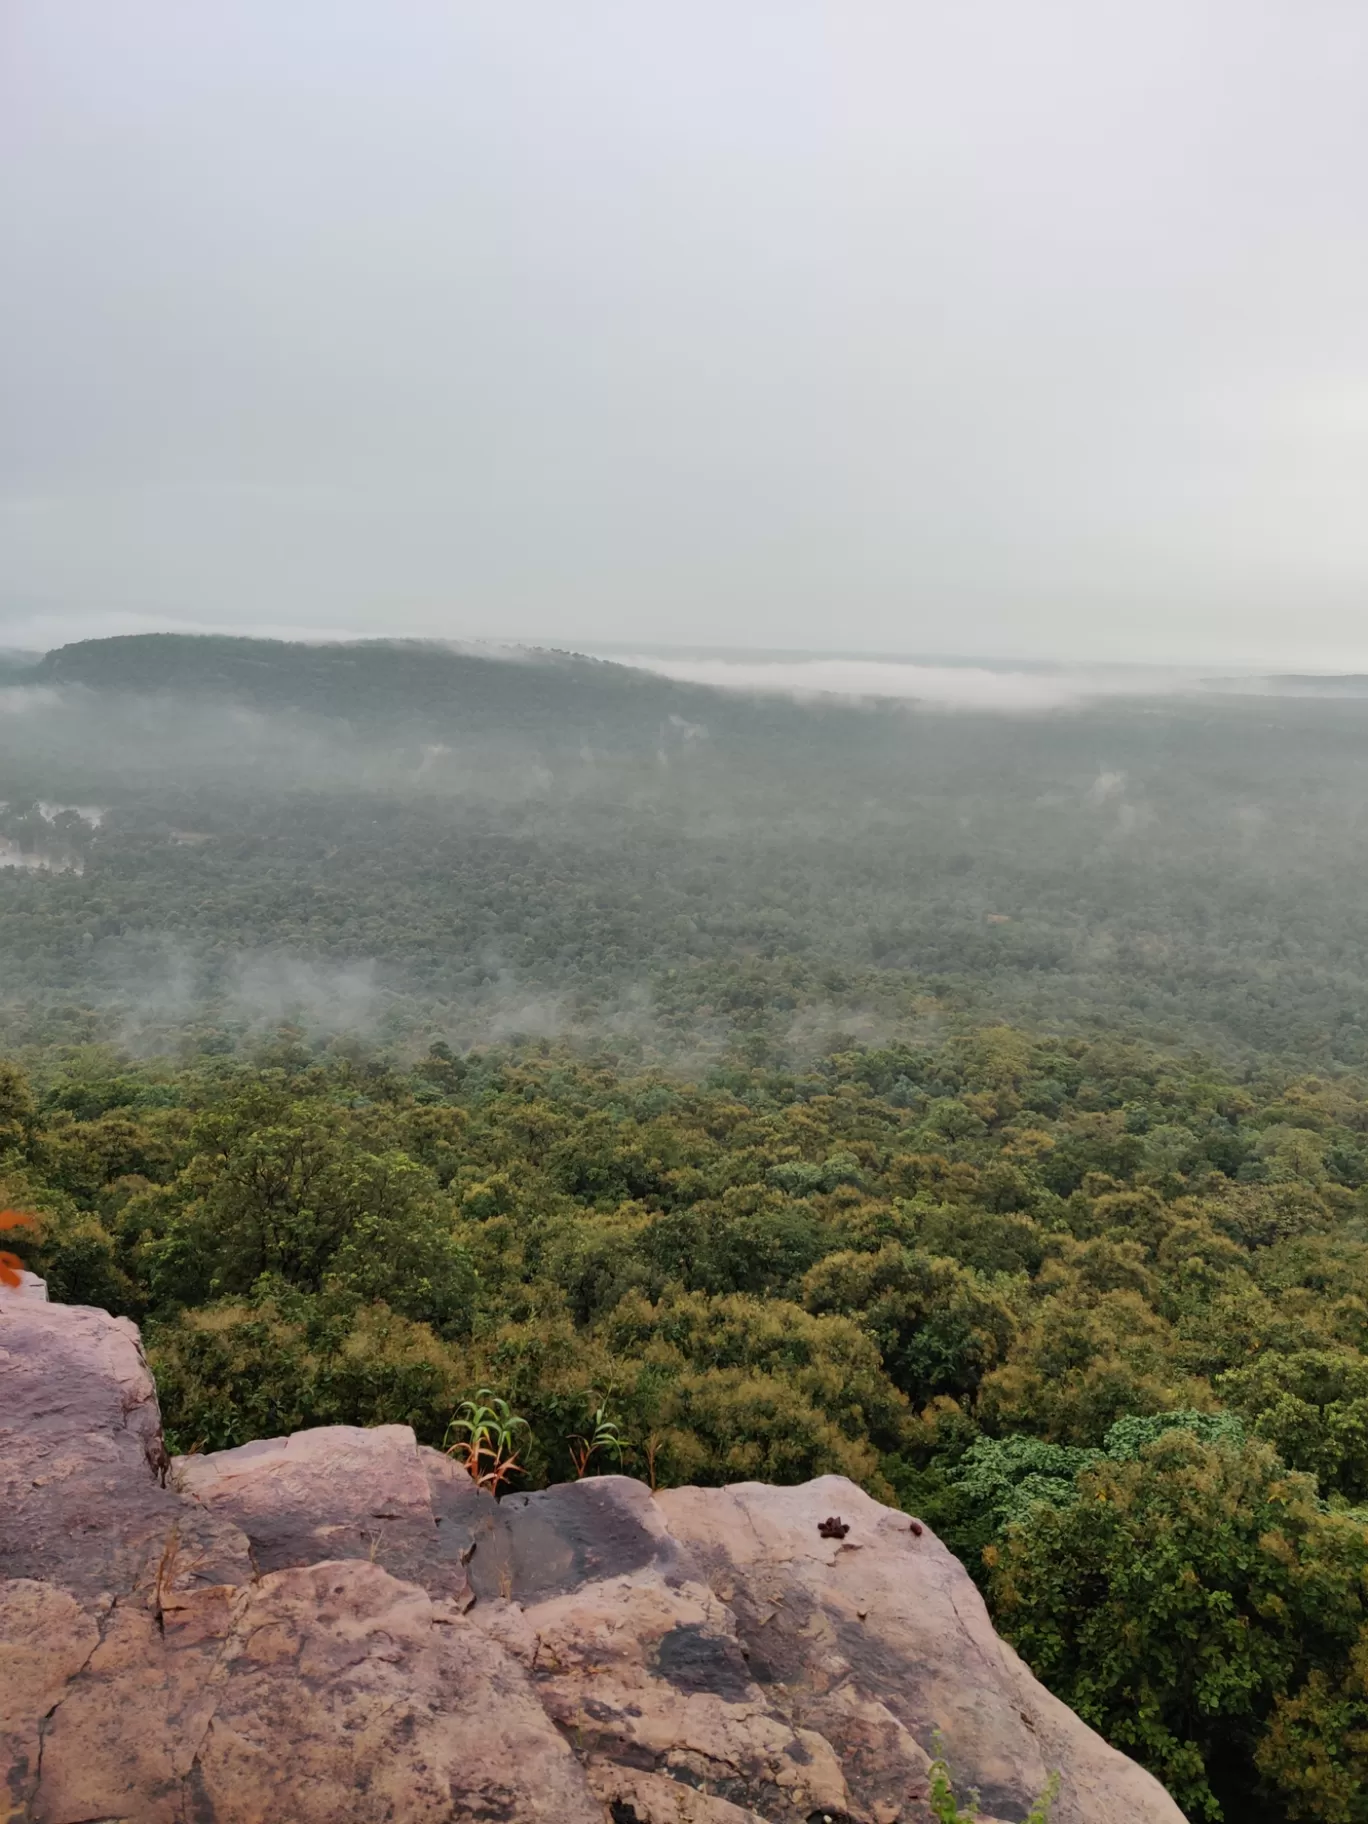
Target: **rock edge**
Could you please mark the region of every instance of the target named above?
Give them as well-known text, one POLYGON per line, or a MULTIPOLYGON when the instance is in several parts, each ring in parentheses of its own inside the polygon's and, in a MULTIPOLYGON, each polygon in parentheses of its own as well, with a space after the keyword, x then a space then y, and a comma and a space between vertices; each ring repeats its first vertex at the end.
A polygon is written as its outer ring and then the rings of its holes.
POLYGON ((941 1735, 959 1788, 979 1788, 984 1818, 1019 1824, 1052 1770, 1062 1778, 1053 1824, 1181 1824, 1181 1812, 1150 1775, 1109 1747, 1042 1687, 994 1631, 974 1583, 934 1535, 837 1476, 785 1488, 754 1484, 651 1492, 627 1477, 601 1477, 495 1502, 404 1426, 327 1427, 168 1464, 154 1389, 135 1326, 101 1311, 0 1295, 0 1786, 7 1824, 438 1824, 468 1819, 575 1824, 927 1824, 928 1748, 941 1735))

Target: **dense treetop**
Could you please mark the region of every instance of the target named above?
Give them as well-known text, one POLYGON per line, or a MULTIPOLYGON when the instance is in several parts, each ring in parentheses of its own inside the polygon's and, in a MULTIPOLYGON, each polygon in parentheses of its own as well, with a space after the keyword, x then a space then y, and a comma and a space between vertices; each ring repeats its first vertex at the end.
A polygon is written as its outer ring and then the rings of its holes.
POLYGON ((489 1387, 530 1422, 533 1482, 573 1474, 575 1448, 606 1415, 624 1446, 595 1463, 663 1483, 846 1474, 929 1519, 983 1579, 999 1622, 1063 1697, 1167 1780, 1194 1817, 1355 1819, 1368 1761, 1354 1742, 1366 1712, 1368 1423, 1368 1092, 1349 1080, 1271 1072, 1234 1077, 1204 1061, 1108 1041, 1044 1040, 998 1025, 938 1045, 846 1050, 793 1074, 735 1060, 696 1081, 541 1046, 459 1056, 441 1044, 413 1064, 281 1039, 259 1060, 136 1065, 98 1048, 35 1054, 31 1079, 10 1066, 0 1099, 7 1199, 42 1217, 30 1255, 59 1296, 128 1312, 144 1323, 174 1445, 212 1449, 318 1422, 402 1420, 439 1444, 458 1401, 489 1387))
POLYGON ((0 1196, 39 1224, 5 1233, 62 1298, 106 1305, 143 1323, 177 1449, 217 1448, 315 1423, 401 1421, 440 1445, 460 1404, 487 1390, 528 1423, 527 1481, 619 1468, 656 1484, 845 1473, 932 1523, 981 1581, 997 1622, 1062 1698, 1166 1781, 1191 1819, 1368 1824, 1368 1085, 1367 704, 1286 699, 1137 700, 1028 718, 728 697, 561 654, 505 660, 412 645, 318 648, 162 637, 76 646, 0 674, 0 1196))

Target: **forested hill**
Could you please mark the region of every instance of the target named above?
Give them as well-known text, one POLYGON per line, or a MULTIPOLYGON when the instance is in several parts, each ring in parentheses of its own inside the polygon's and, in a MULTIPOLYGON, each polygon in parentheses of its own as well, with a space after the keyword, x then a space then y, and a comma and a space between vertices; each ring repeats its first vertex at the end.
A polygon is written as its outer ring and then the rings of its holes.
POLYGON ((520 728, 546 739, 574 733, 612 739, 629 732, 653 736, 661 718, 714 701, 713 692, 668 681, 609 662, 567 653, 532 649, 486 654, 418 640, 312 644, 223 636, 151 634, 79 642, 48 653, 30 676, 35 684, 83 686, 98 691, 227 699, 262 711, 341 719, 371 728, 410 725, 430 734, 520 728))
POLYGON ((47 727, 30 716, 26 734, 43 749, 43 765, 141 784, 172 766, 180 779, 213 783, 250 773, 255 790, 436 788, 503 798, 587 788, 660 786, 659 769, 687 749, 694 774, 715 764, 731 769, 725 792, 753 791, 763 776, 772 795, 791 790, 797 766, 810 790, 844 793, 852 779, 904 766, 908 722, 903 705, 857 708, 837 698, 803 705, 782 696, 742 696, 575 653, 516 647, 475 650, 419 640, 312 644, 220 636, 156 634, 87 641, 59 648, 8 680, 48 707, 47 727), (622 778, 614 762, 645 763, 647 774, 622 778))

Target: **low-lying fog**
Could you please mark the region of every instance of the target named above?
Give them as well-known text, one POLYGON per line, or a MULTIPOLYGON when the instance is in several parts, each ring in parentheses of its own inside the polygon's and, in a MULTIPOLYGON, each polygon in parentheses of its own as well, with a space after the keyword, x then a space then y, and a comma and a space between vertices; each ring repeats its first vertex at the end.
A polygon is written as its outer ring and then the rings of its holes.
POLYGON ((1128 669, 936 664, 836 655, 634 653, 640 667, 523 651, 515 664, 435 645, 301 645, 164 639, 66 649, 0 695, 0 1024, 27 1032, 35 1019, 164 1036, 212 1025, 225 1040, 286 1018, 312 1031, 436 1032, 457 1044, 521 1034, 600 1037, 679 1057, 723 1048, 740 1032, 790 1057, 830 1032, 904 1034, 952 1017, 1004 1016, 1157 1035, 1183 1028, 1221 1049, 1368 1061, 1368 717, 1361 679, 1285 679, 1128 669))
POLYGON ((942 707, 1018 713, 1058 709, 1112 697, 1174 697, 1208 693, 1253 695, 1368 694, 1368 677, 1330 673, 1289 675, 1239 669, 1128 665, 1025 665, 1004 661, 957 662, 819 654, 724 654, 715 652, 627 651, 595 647, 621 664, 676 680, 731 691, 806 699, 823 696, 914 702, 942 707))

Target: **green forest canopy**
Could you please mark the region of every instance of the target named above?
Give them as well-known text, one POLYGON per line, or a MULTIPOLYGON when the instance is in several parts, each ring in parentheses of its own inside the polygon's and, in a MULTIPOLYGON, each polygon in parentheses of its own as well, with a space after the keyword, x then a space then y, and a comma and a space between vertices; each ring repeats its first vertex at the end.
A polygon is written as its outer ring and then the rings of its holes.
POLYGON ((458 1056, 442 1045, 410 1067, 281 1042, 262 1060, 133 1065, 99 1049, 44 1053, 29 1081, 9 1066, 0 1100, 8 1199, 41 1213, 42 1237, 29 1254, 59 1297, 131 1313, 144 1325, 174 1446, 212 1449, 314 1423, 403 1421, 438 1445, 458 1401, 489 1386, 532 1424, 531 1481, 570 1475, 572 1444, 603 1406, 629 1445, 623 1468, 662 1483, 845 1474, 927 1518, 983 1580, 998 1623, 1068 1703, 1165 1778, 1193 1817, 1358 1819, 1368 1775, 1364 1575, 1368 1568, 1368 1092, 1344 1078, 1245 1076, 1119 1043, 1045 1040, 999 1025, 932 1047, 846 1051, 797 1074, 733 1062, 696 1082, 545 1047, 458 1056))
POLYGON ((315 1423, 403 1421, 438 1445, 459 1402, 488 1387, 529 1422, 528 1481, 564 1478, 598 1414, 626 1444, 591 1461, 662 1484, 844 1473, 931 1523, 981 1581, 997 1623, 1067 1703, 1165 1780, 1192 1819, 1368 1822, 1368 1089, 1365 1085, 1368 704, 1204 699, 1124 703, 1028 718, 734 699, 559 655, 508 663, 421 648, 317 649, 165 638, 72 647, 0 683, 0 987, 10 1059, 0 1070, 0 1189, 41 1226, 15 1243, 61 1297, 128 1313, 144 1326, 174 1446, 213 1449, 315 1423))

